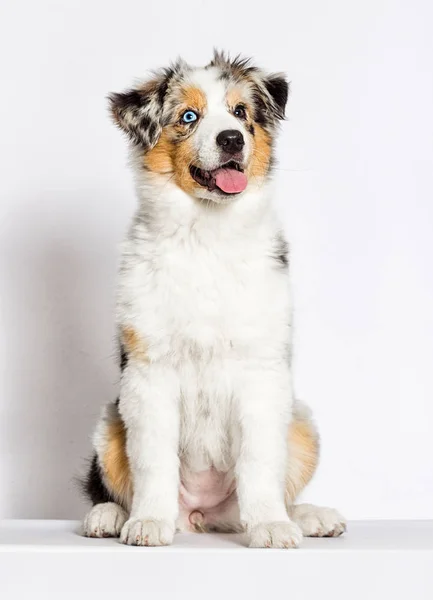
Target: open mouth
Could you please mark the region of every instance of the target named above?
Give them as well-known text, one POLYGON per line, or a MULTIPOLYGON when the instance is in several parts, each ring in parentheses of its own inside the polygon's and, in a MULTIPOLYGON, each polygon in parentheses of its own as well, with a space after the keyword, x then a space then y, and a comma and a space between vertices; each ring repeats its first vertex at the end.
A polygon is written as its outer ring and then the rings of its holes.
POLYGON ((192 177, 196 182, 210 191, 219 190, 226 194, 236 194, 244 191, 248 183, 247 178, 240 164, 232 160, 214 170, 208 171, 192 165, 190 167, 190 172, 192 177))

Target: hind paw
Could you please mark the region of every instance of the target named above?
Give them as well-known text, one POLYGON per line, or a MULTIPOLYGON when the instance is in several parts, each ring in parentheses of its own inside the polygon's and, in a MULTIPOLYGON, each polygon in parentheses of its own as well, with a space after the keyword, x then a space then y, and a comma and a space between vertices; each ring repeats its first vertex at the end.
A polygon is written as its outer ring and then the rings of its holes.
POLYGON ((119 537, 122 528, 127 519, 127 514, 122 507, 112 502, 108 502, 95 505, 89 512, 84 519, 82 531, 83 535, 87 537, 94 537, 98 538, 107 537, 119 537))
POLYGON ((347 525, 346 521, 342 515, 335 509, 324 507, 319 507, 308 504, 303 504, 291 507, 290 514, 293 520, 298 524, 302 531, 304 536, 313 537, 337 537, 346 531, 347 525))

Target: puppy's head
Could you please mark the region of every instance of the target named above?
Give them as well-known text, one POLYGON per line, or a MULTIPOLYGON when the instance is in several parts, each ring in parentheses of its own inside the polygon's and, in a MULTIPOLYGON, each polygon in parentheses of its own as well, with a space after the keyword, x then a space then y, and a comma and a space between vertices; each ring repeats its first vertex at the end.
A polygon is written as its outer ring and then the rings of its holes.
POLYGON ((213 60, 205 68, 194 68, 181 61, 169 68, 160 71, 150 80, 127 92, 110 95, 111 110, 116 124, 127 133, 131 143, 140 150, 140 167, 157 176, 169 176, 181 188, 193 197, 225 203, 238 196, 250 187, 260 185, 269 173, 273 143, 278 121, 283 119, 288 93, 288 83, 282 74, 269 75, 251 65, 249 60, 238 58, 233 60, 221 53, 215 53, 213 60))

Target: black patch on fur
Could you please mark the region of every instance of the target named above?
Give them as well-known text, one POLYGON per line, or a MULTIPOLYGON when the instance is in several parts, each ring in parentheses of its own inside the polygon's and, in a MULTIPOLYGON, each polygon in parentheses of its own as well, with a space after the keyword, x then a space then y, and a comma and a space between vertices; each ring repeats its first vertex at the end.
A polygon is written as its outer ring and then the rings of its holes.
POLYGON ((157 134, 157 125, 154 123, 150 123, 148 127, 148 135, 149 139, 152 144, 156 141, 155 138, 157 134))
POLYGON ((103 481, 101 470, 99 466, 96 454, 93 455, 88 473, 82 482, 82 490, 85 495, 92 503, 92 505, 108 502, 114 502, 115 500, 106 487, 103 481))
POLYGON ((283 234, 280 232, 275 236, 273 247, 272 258, 277 262, 279 266, 283 268, 287 268, 289 264, 289 249, 287 241, 285 239, 283 234))
POLYGON ((151 122, 150 118, 145 114, 149 99, 146 93, 139 90, 130 90, 123 93, 113 93, 109 95, 109 100, 112 114, 117 125, 130 136, 129 137, 134 144, 146 146, 148 141, 147 130, 151 122))
POLYGON ((128 361, 128 356, 122 344, 120 354, 120 366, 121 372, 123 372, 127 365, 128 361))
POLYGON ((254 126, 255 125, 251 124, 247 126, 247 130, 248 130, 250 134, 254 136, 255 135, 255 131, 254 126))
POLYGON ((285 109, 288 97, 289 87, 288 82, 281 76, 271 76, 264 81, 266 88, 273 100, 279 111, 279 118, 284 118, 285 109))
POLYGON ((116 124, 126 133, 134 144, 140 146, 146 150, 155 145, 157 141, 162 127, 161 116, 163 104, 167 93, 170 80, 174 75, 174 70, 166 69, 156 78, 140 88, 129 90, 123 93, 114 93, 109 95, 111 111, 116 124))
POLYGON ((137 90, 130 90, 123 93, 113 93, 109 95, 109 99, 116 111, 120 113, 129 109, 133 110, 141 106, 146 104, 146 97, 137 90))
POLYGON ((139 127, 148 130, 152 124, 152 121, 147 116, 143 116, 141 119, 139 127))
POLYGON ((227 54, 226 60, 230 65, 233 70, 239 70, 243 72, 254 72, 258 69, 252 65, 252 58, 248 57, 244 57, 239 54, 233 59, 230 59, 227 54))
POLYGON ((283 250, 278 254, 276 256, 276 260, 280 262, 280 263, 283 267, 287 267, 288 265, 288 255, 287 251, 283 250))
POLYGON ((168 88, 169 80, 172 76, 172 71, 170 70, 171 71, 167 73, 167 77, 159 86, 157 92, 158 99, 161 106, 164 102, 165 98, 168 88))
POLYGON ((255 110, 255 114, 254 119, 258 124, 262 126, 266 126, 270 121, 268 108, 261 94, 258 91, 253 94, 253 99, 255 110))
MULTIPOLYGON (((87 474, 82 478, 77 478, 77 481, 81 489, 84 496, 91 501, 93 505, 106 502, 114 502, 115 500, 104 483, 101 470, 96 453, 93 454, 87 474)), ((120 347, 120 369, 122 373, 128 364, 128 356, 122 344, 120 347)), ((118 409, 120 402, 120 398, 118 397, 115 402, 115 405, 118 409)))
POLYGON ((225 71, 221 71, 218 77, 219 80, 222 81, 228 81, 230 78, 230 72, 227 70, 223 70, 225 71))
POLYGON ((245 77, 258 71, 257 67, 252 64, 252 59, 238 55, 231 59, 230 54, 223 51, 219 51, 215 49, 213 58, 207 67, 217 67, 220 69, 219 80, 227 80, 231 79, 238 81, 245 77))

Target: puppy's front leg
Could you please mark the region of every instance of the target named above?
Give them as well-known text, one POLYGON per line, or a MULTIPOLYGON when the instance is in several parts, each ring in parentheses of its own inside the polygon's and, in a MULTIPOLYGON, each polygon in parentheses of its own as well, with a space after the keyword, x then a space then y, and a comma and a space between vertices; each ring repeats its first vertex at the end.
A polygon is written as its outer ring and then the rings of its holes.
POLYGON ((131 545, 150 546, 166 545, 172 543, 178 510, 179 466, 178 451, 179 429, 179 384, 177 374, 165 365, 136 363, 131 361, 123 372, 119 409, 126 426, 127 436, 127 453, 131 470, 133 486, 133 497, 130 517, 122 529, 120 538, 123 543, 131 545))
POLYGON ((287 435, 291 412, 292 396, 290 373, 287 367, 277 365, 259 366, 244 368, 237 394, 239 405, 241 440, 240 452, 237 467, 238 494, 241 520, 249 537, 249 543, 251 547, 289 548, 298 546, 302 539, 302 533, 299 527, 289 518, 284 501, 288 442, 287 435))

